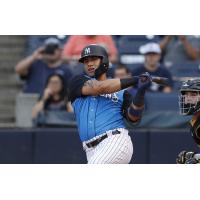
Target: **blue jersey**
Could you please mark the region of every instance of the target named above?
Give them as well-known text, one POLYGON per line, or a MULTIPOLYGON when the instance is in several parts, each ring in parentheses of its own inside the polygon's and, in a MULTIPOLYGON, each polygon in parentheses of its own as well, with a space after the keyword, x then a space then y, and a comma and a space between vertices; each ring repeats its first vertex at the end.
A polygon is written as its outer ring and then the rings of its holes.
POLYGON ((71 92, 70 90, 71 95, 72 105, 74 109, 80 137, 82 141, 86 141, 91 139, 106 132, 106 131, 118 128, 125 128, 125 124, 124 120, 123 109, 125 107, 124 96, 124 90, 111 94, 107 94, 95 96, 84 96, 81 94, 81 90, 85 82, 91 78, 84 76, 78 76, 73 79, 71 83, 71 92))

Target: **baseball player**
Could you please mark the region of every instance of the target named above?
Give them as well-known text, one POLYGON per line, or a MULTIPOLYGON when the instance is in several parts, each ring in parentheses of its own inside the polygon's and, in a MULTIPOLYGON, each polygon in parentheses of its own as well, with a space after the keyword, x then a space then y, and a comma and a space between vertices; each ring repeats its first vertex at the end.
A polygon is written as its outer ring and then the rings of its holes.
MULTIPOLYGON (((181 88, 180 91, 179 101, 180 113, 183 115, 193 115, 193 116, 190 122, 191 132, 191 134, 195 141, 198 146, 200 147, 200 79, 198 80, 187 80, 189 81, 183 83, 181 88)), ((200 163, 200 155, 199 153, 193 152, 181 151, 178 156, 176 160, 177 164, 195 164, 200 163)))
POLYGON ((83 144, 83 148, 86 153, 88 164, 111 164, 120 163, 125 164, 130 162, 133 152, 133 147, 132 142, 125 125, 124 119, 133 124, 135 124, 139 122, 142 116, 142 112, 144 107, 144 97, 146 89, 150 86, 152 79, 148 73, 141 76, 121 79, 107 79, 106 75, 109 65, 108 55, 106 51, 102 46, 96 45, 89 45, 84 48, 78 61, 84 64, 86 74, 84 75, 75 76, 71 81, 70 88, 70 92, 71 100, 74 110, 78 127, 80 138, 83 144), (137 84, 138 85, 138 89, 134 98, 124 89, 137 84))

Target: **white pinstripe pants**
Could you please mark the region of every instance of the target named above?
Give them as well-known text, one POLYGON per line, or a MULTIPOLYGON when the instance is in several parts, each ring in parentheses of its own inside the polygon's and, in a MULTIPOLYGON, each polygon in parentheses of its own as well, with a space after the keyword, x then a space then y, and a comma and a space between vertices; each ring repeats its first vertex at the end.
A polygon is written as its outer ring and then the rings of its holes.
POLYGON ((84 145, 84 150, 85 148, 88 164, 128 164, 130 161, 132 157, 133 151, 133 145, 130 137, 128 134, 128 130, 124 129, 125 128, 120 128, 121 133, 116 135, 108 134, 109 136, 101 142, 95 147, 89 148, 84 145))

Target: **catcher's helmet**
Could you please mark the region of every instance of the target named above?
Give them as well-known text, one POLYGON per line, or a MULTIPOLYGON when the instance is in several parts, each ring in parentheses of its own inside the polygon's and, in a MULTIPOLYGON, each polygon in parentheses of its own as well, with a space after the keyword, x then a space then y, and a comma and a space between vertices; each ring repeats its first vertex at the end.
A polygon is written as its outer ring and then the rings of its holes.
POLYGON ((195 113, 199 111, 200 111, 200 79, 196 80, 189 80, 183 83, 180 90, 179 99, 179 103, 180 113, 183 115, 190 115, 195 113), (197 93, 198 97, 196 98, 195 102, 187 102, 186 99, 186 92, 193 92, 197 93))
POLYGON ((100 77, 103 73, 106 73, 109 67, 109 63, 108 54, 105 48, 99 45, 95 44, 92 44, 87 46, 82 50, 81 57, 79 60, 79 62, 84 63, 84 59, 88 57, 94 56, 99 57, 103 60, 101 60, 101 65, 99 67, 95 72, 95 76, 96 78, 100 77))

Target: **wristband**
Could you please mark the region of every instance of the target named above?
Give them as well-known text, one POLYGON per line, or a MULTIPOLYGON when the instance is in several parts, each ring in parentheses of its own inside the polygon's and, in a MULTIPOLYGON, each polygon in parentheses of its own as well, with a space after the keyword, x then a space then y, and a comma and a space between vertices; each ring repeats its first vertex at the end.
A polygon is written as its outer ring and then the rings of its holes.
POLYGON ((120 79, 121 85, 121 89, 124 89, 129 87, 132 86, 136 85, 138 83, 138 79, 140 79, 136 76, 135 76, 131 78, 128 78, 120 79))
POLYGON ((133 116, 140 117, 142 116, 143 110, 144 109, 137 109, 139 110, 134 109, 131 105, 128 110, 129 114, 133 116))

